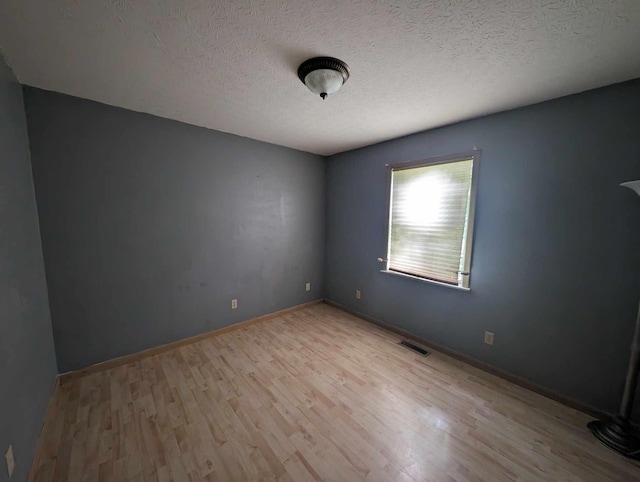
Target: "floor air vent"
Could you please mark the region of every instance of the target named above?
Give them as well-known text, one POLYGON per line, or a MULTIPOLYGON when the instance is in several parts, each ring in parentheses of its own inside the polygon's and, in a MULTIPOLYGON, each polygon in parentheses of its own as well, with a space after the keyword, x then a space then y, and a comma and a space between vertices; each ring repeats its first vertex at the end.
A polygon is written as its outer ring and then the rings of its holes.
POLYGON ((431 353, 429 351, 419 346, 408 340, 403 340, 398 344, 413 351, 417 353, 422 356, 427 356, 431 353))

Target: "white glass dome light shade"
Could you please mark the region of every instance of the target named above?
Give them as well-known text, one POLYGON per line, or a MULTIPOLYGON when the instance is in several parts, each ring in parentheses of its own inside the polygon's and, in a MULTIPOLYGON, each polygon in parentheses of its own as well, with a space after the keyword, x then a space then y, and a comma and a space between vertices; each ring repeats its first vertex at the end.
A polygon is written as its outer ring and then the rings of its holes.
POLYGON ((298 68, 297 74, 300 80, 309 90, 324 99, 330 94, 337 92, 350 77, 350 69, 346 63, 336 58, 330 57, 315 57, 305 60, 298 68))
POLYGON ((343 76, 340 72, 332 69, 318 69, 311 72, 305 76, 304 82, 311 92, 320 95, 324 98, 326 95, 333 94, 339 90, 344 83, 343 76))
POLYGON ((629 188, 636 192, 639 196, 640 194, 640 180, 635 180, 637 181, 630 181, 620 184, 620 186, 629 188))

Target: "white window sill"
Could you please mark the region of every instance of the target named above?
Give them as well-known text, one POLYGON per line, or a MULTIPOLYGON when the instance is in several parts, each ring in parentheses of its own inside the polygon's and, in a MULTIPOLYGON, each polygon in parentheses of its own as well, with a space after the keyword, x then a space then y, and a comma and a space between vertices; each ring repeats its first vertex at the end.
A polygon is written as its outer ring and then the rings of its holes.
POLYGON ((427 279, 398 272, 389 270, 380 270, 381 273, 407 278, 427 283, 432 284, 463 291, 470 291, 471 289, 467 287, 458 286, 433 280, 427 279))

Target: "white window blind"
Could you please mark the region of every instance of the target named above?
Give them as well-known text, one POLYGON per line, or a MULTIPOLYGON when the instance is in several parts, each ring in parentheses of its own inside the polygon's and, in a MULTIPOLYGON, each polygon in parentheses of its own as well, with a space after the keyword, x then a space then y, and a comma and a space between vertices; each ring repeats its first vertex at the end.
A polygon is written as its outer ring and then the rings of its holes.
POLYGON ((453 161, 391 169, 391 187, 389 229, 388 270, 460 286, 465 286, 466 249, 471 201, 473 158, 467 158, 453 161))

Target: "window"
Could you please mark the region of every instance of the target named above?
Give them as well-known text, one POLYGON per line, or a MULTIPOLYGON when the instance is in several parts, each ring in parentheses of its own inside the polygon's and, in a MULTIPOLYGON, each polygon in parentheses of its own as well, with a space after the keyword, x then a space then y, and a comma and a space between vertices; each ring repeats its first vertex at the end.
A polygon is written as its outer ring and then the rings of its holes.
POLYGON ((464 288, 469 288, 475 195, 479 150, 474 152, 388 166, 389 172, 389 200, 388 241, 385 271, 464 288))

